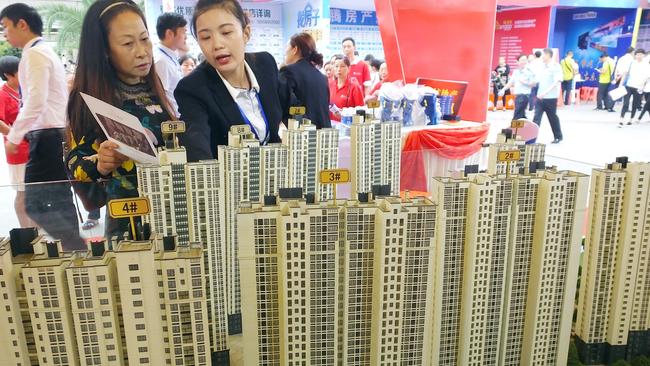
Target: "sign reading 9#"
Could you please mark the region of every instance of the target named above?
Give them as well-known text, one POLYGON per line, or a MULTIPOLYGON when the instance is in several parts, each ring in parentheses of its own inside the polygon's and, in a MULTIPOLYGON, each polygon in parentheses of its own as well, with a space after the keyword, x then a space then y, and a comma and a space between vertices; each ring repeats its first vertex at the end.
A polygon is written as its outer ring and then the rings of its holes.
POLYGON ((181 133, 185 132, 185 123, 182 121, 168 121, 161 123, 161 132, 164 133, 181 133))
POLYGON ((346 183, 350 182, 350 174, 349 170, 345 169, 333 169, 329 170, 322 170, 320 173, 320 184, 331 184, 346 183))

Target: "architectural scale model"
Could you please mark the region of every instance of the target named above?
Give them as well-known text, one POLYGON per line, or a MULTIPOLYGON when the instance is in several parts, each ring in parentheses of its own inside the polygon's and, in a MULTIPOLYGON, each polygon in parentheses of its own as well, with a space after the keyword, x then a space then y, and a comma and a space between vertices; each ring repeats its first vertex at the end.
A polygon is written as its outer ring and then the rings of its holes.
POLYGON ((338 168, 339 131, 332 128, 326 128, 317 130, 310 120, 304 118, 301 120, 289 119, 288 128, 285 132, 283 143, 288 148, 288 180, 283 188, 302 188, 305 195, 313 194, 318 201, 325 201, 333 198, 333 186, 320 184, 318 178, 320 171, 338 168))
POLYGON ((104 242, 92 243, 90 252, 62 253, 58 242, 44 242, 34 229, 13 229, 10 238, 0 240, 0 317, 7 320, 0 329, 0 342, 3 346, 0 358, 0 365, 122 365, 127 364, 150 365, 210 365, 210 352, 207 322, 208 313, 203 272, 203 250, 201 244, 177 245, 175 236, 143 241, 120 241, 113 250, 106 250, 104 242))
POLYGON ((402 200, 394 197, 368 199, 368 195, 362 195, 361 201, 348 201, 309 203, 300 199, 267 199, 264 205, 257 203, 243 204, 239 216, 239 233, 242 291, 244 365, 393 365, 397 364, 430 365, 432 357, 431 336, 434 332, 436 253, 435 242, 437 207, 424 198, 402 200))
POLYGON ((228 327, 231 334, 241 333, 241 310, 240 277, 237 234, 239 230, 237 220, 237 214, 241 202, 245 201, 260 202, 264 196, 277 194, 280 188, 284 188, 287 177, 287 148, 279 144, 271 144, 261 147, 248 125, 232 126, 228 136, 229 146, 218 146, 219 179, 220 183, 219 210, 222 214, 219 219, 221 240, 221 247, 225 249, 225 265, 221 270, 225 273, 226 293, 226 306, 228 317, 228 327))
POLYGON ((517 174, 524 169, 529 167, 533 164, 545 161, 545 145, 540 143, 526 144, 525 141, 513 139, 512 131, 508 130, 497 135, 497 142, 489 145, 488 166, 487 173, 492 175, 501 174, 506 174, 508 165, 507 162, 499 162, 498 159, 499 152, 506 151, 511 151, 516 149, 520 151, 520 159, 515 163, 510 163, 510 174, 517 174))
POLYGON ((435 279, 441 306, 433 335, 433 365, 561 365, 567 360, 579 256, 579 246, 587 193, 588 177, 577 173, 551 170, 537 171, 534 165, 523 174, 514 176, 478 174, 478 167, 466 168, 467 174, 463 179, 437 178, 433 180, 432 198, 441 210, 438 235, 440 276, 435 279))
POLYGON ((391 186, 391 195, 399 196, 400 190, 401 142, 401 122, 381 122, 377 120, 366 119, 357 115, 354 119, 350 131, 351 155, 352 165, 351 169, 352 191, 352 197, 356 197, 357 193, 371 193, 373 186, 384 185, 391 186))
POLYGON ((629 163, 627 158, 623 157, 603 169, 593 169, 589 202, 589 226, 585 243, 576 326, 576 344, 582 362, 587 365, 610 364, 621 359, 631 360, 640 355, 650 356, 650 199, 650 163, 629 163))
POLYGON ((187 163, 185 148, 180 147, 159 151, 159 165, 138 165, 138 188, 140 195, 150 198, 151 213, 144 216, 143 221, 150 224, 153 232, 168 235, 178 235, 179 244, 184 245, 194 242, 202 243, 205 252, 204 260, 206 292, 208 301, 208 320, 211 350, 216 356, 228 351, 227 337, 228 333, 225 303, 225 287, 226 279, 224 269, 226 264, 225 249, 221 235, 220 223, 224 220, 220 210, 220 193, 219 166, 216 160, 187 163))

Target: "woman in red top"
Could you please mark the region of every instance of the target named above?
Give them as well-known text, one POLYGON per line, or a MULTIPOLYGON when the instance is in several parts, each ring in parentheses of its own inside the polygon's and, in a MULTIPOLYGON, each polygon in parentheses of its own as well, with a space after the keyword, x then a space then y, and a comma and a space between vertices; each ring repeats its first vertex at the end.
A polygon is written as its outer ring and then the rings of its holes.
MULTIPOLYGON (((5 136, 4 140, 7 141, 6 137, 18 114, 20 105, 20 99, 18 77, 18 72, 19 58, 12 56, 5 56, 0 58, 0 77, 5 83, 0 89, 0 132, 5 136)), ((9 177, 10 183, 16 191, 14 205, 15 211, 22 228, 35 226, 25 211, 24 194, 24 184, 25 169, 29 153, 29 147, 27 141, 23 140, 15 153, 9 153, 5 151, 9 172, 9 177)))
MULTIPOLYGON (((330 89, 330 104, 335 105, 339 110, 347 107, 356 107, 364 105, 364 98, 362 89, 356 78, 352 78, 349 74, 350 62, 347 57, 336 58, 334 69, 335 78, 331 80, 329 85, 330 89)), ((333 120, 340 121, 341 115, 338 111, 335 113, 330 113, 330 115, 333 120)))

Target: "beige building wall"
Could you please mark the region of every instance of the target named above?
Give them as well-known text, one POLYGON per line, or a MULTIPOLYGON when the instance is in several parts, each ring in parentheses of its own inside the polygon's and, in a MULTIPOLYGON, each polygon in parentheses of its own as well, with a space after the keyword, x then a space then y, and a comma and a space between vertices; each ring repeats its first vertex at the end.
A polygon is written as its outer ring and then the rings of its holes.
POLYGON ((524 339, 522 347, 522 365, 563 364, 567 360, 570 337, 580 251, 581 231, 584 221, 588 184, 588 177, 577 173, 549 171, 541 173, 544 179, 540 182, 536 212, 535 233, 533 246, 524 332, 524 339))
POLYGON ((122 365, 129 361, 126 357, 126 345, 123 341, 122 330, 124 326, 120 317, 120 291, 118 282, 114 257, 110 254, 99 257, 93 257, 88 253, 78 253, 69 263, 66 269, 67 283, 76 335, 80 360, 82 365, 122 365))
POLYGON ((503 318, 506 259, 507 249, 511 244, 509 229, 512 200, 512 180, 505 180, 481 174, 471 176, 468 197, 464 276, 462 302, 459 364, 471 365, 498 364, 501 338, 501 329, 504 325, 503 318))
POLYGON ((432 360, 438 359, 436 364, 452 366, 458 365, 460 335, 460 321, 462 298, 462 285, 464 281, 465 255, 465 244, 467 220, 469 181, 464 179, 434 178, 431 185, 432 201, 439 207, 444 214, 444 225, 438 235, 438 259, 442 260, 436 281, 436 288, 440 293, 439 327, 440 331, 434 331, 432 338, 432 349, 440 351, 433 353, 432 360))
POLYGON ((357 197, 357 193, 367 193, 372 192, 372 185, 391 185, 391 195, 398 196, 400 192, 401 138, 401 124, 393 122, 380 123, 379 121, 364 121, 356 117, 352 125, 350 131, 351 157, 352 166, 351 173, 353 199, 357 197))
POLYGON ((35 344, 34 333, 30 317, 22 269, 25 264, 31 259, 32 255, 21 255, 13 257, 10 247, 9 238, 0 238, 0 319, 3 319, 3 324, 0 328, 0 343, 4 346, 0 354, 0 365, 18 365, 23 366, 35 364, 39 362, 35 344))
POLYGON ((120 288, 120 299, 122 306, 122 316, 124 327, 124 335, 127 347, 127 356, 130 362, 142 364, 163 365, 170 357, 169 353, 161 349, 167 332, 162 321, 164 301, 163 288, 158 285, 161 277, 157 272, 153 242, 139 242, 123 241, 118 244, 115 252, 117 277, 120 288))
POLYGON ((648 304, 650 300, 649 286, 650 254, 647 248, 650 241, 650 234, 647 230, 650 218, 649 206, 650 164, 644 163, 630 163, 624 168, 618 162, 605 169, 594 169, 591 182, 589 220, 590 228, 586 240, 576 328, 577 336, 587 344, 607 343, 613 346, 628 346, 630 332, 650 329, 648 304))
POLYGON ((511 242, 507 249, 507 257, 505 283, 503 326, 501 330, 500 355, 499 364, 506 366, 519 366, 521 357, 528 291, 531 258, 533 246, 534 230, 538 192, 540 178, 532 175, 513 177, 512 219, 510 225, 510 234, 511 242))
POLYGON ((225 249, 220 226, 224 216, 219 209, 220 189, 219 182, 219 166, 217 160, 212 160, 186 164, 188 210, 190 221, 189 233, 191 242, 199 242, 203 244, 204 252, 205 287, 208 304, 208 319, 210 331, 210 343, 214 352, 229 349, 226 314, 226 278, 224 269, 226 265, 225 249))
POLYGON ((433 281, 435 251, 434 238, 436 208, 427 199, 403 202, 395 197, 373 203, 360 203, 352 201, 334 206, 324 203, 308 205, 303 201, 294 200, 271 206, 249 204, 242 208, 238 219, 247 229, 240 232, 242 276, 243 284, 244 365, 288 365, 305 364, 316 365, 359 364, 430 364, 431 353, 428 335, 432 333, 435 300, 429 296, 433 281))
POLYGON ((74 320, 71 312, 67 281, 65 269, 70 259, 69 255, 58 257, 48 258, 47 254, 40 254, 31 259, 22 269, 28 306, 36 344, 39 365, 59 365, 64 364, 79 365, 80 361, 77 351, 78 344, 74 329, 74 320))

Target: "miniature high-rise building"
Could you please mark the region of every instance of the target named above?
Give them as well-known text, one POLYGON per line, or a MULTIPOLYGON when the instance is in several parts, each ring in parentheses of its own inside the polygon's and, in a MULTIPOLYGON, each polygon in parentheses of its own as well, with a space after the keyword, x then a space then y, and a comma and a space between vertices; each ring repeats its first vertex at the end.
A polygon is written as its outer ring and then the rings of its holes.
POLYGON ((506 251, 509 245, 509 223, 511 216, 512 194, 512 180, 495 178, 480 174, 471 177, 467 197, 467 214, 464 255, 463 282, 461 305, 458 364, 467 365, 498 365, 499 342, 501 338, 502 314, 504 295, 506 251))
POLYGON ((225 305, 225 285, 226 281, 224 268, 226 268, 225 250, 221 236, 220 223, 223 219, 219 206, 220 194, 219 166, 217 160, 210 160, 185 164, 187 189, 189 221, 190 225, 189 231, 190 241, 202 243, 204 248, 206 294, 208 301, 208 319, 211 345, 214 359, 220 359, 220 355, 227 354, 229 348, 228 344, 227 315, 225 305))
POLYGON ((586 199, 587 177, 576 173, 547 170, 509 178, 484 174, 472 174, 463 179, 438 178, 433 180, 433 200, 443 208, 446 231, 440 241, 445 262, 438 285, 441 291, 440 335, 434 334, 434 350, 439 346, 440 355, 436 363, 442 365, 481 365, 485 364, 516 365, 563 364, 567 359, 579 251, 580 230, 586 199))
POLYGON ((439 351, 434 355, 433 364, 453 366, 458 364, 460 333, 460 324, 462 289, 464 279, 465 245, 469 183, 467 179, 438 178, 432 181, 432 199, 444 213, 444 224, 438 234, 438 257, 443 259, 436 281, 436 290, 440 295, 441 308, 438 315, 440 331, 433 334, 434 350, 439 351))
POLYGON ((114 251, 105 251, 105 243, 93 243, 90 252, 60 253, 58 243, 45 243, 39 238, 30 243, 20 243, 20 248, 6 239, 0 243, 2 262, 0 269, 14 279, 9 286, 2 286, 2 298, 18 305, 14 310, 3 307, 3 311, 20 311, 19 319, 9 318, 9 325, 0 332, 0 336, 14 346, 15 350, 0 353, 0 365, 98 365, 149 364, 206 365, 210 362, 207 325, 207 304, 204 287, 202 246, 197 243, 176 247, 175 238, 167 237, 162 243, 158 240, 138 241, 123 241, 117 244, 114 251), (13 287, 17 279, 24 279, 19 288, 13 287))
POLYGON ((400 192, 401 137, 401 122, 391 122, 367 121, 356 116, 351 128, 350 135, 352 167, 351 171, 352 189, 353 198, 359 193, 371 193, 373 185, 390 186, 391 195, 398 196, 400 192))
POLYGON ((144 221, 150 223, 153 232, 163 235, 178 233, 179 245, 186 245, 192 242, 201 242, 206 253, 204 260, 206 290, 208 297, 209 315, 208 319, 213 356, 217 358, 228 350, 225 302, 225 269, 226 263, 224 242, 220 236, 220 222, 224 220, 220 214, 220 192, 219 163, 215 160, 187 163, 186 153, 183 147, 159 151, 159 165, 138 165, 138 182, 140 194, 149 198, 151 205, 151 213, 145 216, 144 221))
POLYGON ((5 320, 0 328, 0 342, 3 346, 0 358, 0 365, 37 365, 43 359, 38 356, 35 338, 30 316, 22 268, 34 256, 34 245, 38 243, 37 229, 12 229, 11 238, 0 238, 0 318, 5 320))
POLYGON ((524 169, 530 168, 531 163, 545 162, 545 145, 540 143, 526 144, 524 141, 512 139, 511 132, 506 135, 502 133, 498 135, 496 143, 490 144, 489 149, 487 173, 493 175, 502 174, 506 174, 508 163, 498 161, 499 152, 516 150, 520 150, 520 159, 516 162, 510 164, 510 174, 518 174, 524 169))
POLYGON ((585 365, 610 364, 620 359, 630 360, 640 355, 650 356, 650 281, 650 235, 650 163, 631 163, 625 158, 619 158, 605 169, 593 169, 589 205, 589 219, 590 225, 585 242, 576 327, 576 343, 581 360, 585 365))
POLYGON ((333 198, 333 186, 320 184, 319 179, 319 173, 323 170, 334 169, 338 167, 338 150, 339 134, 338 130, 331 128, 318 129, 307 119, 297 120, 291 118, 283 142, 288 150, 288 179, 286 188, 302 188, 305 194, 312 194, 320 201, 326 201, 333 198))
POLYGON ((280 188, 285 188, 287 177, 286 173, 288 160, 286 147, 276 144, 261 146, 252 133, 248 125, 231 126, 228 146, 218 146, 218 152, 220 187, 219 211, 223 213, 220 223, 222 246, 225 250, 225 271, 226 305, 228 317, 228 329, 230 333, 240 333, 241 327, 241 303, 237 232, 238 234, 237 212, 242 201, 260 202, 266 195, 274 195, 278 193, 280 188))
MULTIPOLYGON (((60 253, 59 242, 45 243, 48 248, 41 254, 37 254, 22 267, 22 272, 34 339, 36 343, 39 365, 51 365, 81 365, 77 348, 81 345, 85 346, 81 339, 75 337, 73 315, 70 309, 70 301, 65 270, 70 259, 70 253, 60 253)), ((91 329, 86 329, 89 333, 91 329)))
POLYGON ((243 206, 239 215, 241 252, 244 335, 244 365, 291 365, 298 364, 327 365, 344 364, 367 365, 408 364, 429 365, 432 353, 430 336, 433 332, 435 300, 432 295, 435 269, 435 228, 437 208, 425 199, 404 200, 388 197, 375 202, 338 202, 333 205, 322 203, 307 204, 304 200, 290 200, 271 205, 250 204, 243 206))
POLYGON ((177 235, 179 242, 184 245, 190 243, 189 232, 187 201, 186 179, 185 175, 186 153, 183 147, 177 149, 161 151, 159 155, 159 165, 138 165, 137 173, 138 181, 138 190, 141 195, 149 198, 151 205, 151 213, 143 217, 143 222, 150 224, 152 232, 162 235, 177 235))

